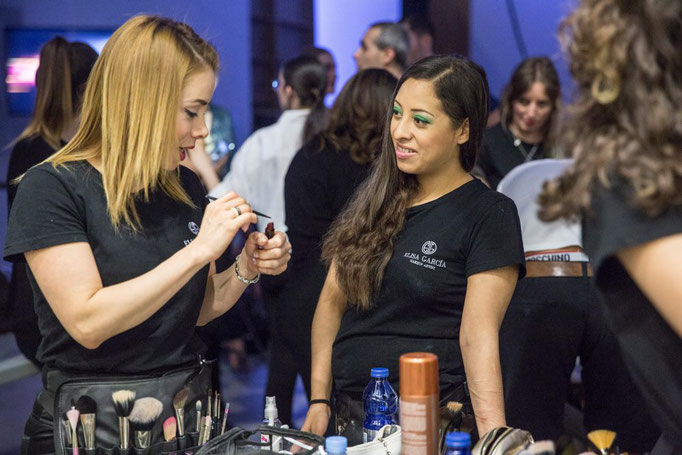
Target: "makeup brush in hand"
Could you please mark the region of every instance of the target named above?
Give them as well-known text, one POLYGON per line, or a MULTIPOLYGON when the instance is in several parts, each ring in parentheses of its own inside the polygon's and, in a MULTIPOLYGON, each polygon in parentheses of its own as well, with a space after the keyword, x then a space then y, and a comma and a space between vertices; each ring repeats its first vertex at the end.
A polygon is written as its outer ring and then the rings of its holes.
POLYGON ((602 455, 606 455, 609 453, 609 449, 611 448, 616 437, 616 433, 612 431, 606 430, 597 430, 590 432, 587 436, 590 441, 599 452, 598 453, 602 455))
POLYGON ((176 438, 176 434, 177 422, 175 417, 169 417, 164 421, 163 425, 164 437, 165 441, 171 441, 176 438))
POLYGON ((80 414, 80 419, 83 430, 84 440, 86 449, 95 449, 95 432, 96 410, 97 409, 96 402, 90 397, 86 395, 82 395, 76 402, 76 407, 80 414))
POLYGON ((135 391, 125 390, 120 390, 113 393, 112 396, 115 411, 119 419, 119 429, 121 445, 120 444, 121 449, 129 449, 129 427, 128 418, 133 408, 136 396, 135 391))
POLYGON ((79 411, 73 405, 70 410, 66 413, 71 427, 72 433, 72 439, 73 455, 78 455, 79 451, 78 450, 78 443, 77 428, 79 415, 79 411))
POLYGON ((184 434, 184 408, 189 395, 189 389, 185 387, 178 392, 177 392, 173 400, 173 405, 177 419, 177 424, 178 434, 181 438, 184 434))
POLYGON ((162 403, 157 399, 150 397, 145 397, 136 400, 132 410, 128 418, 130 423, 131 428, 135 431, 135 437, 137 448, 143 449, 149 447, 151 440, 151 432, 155 422, 160 415, 163 409, 162 403))

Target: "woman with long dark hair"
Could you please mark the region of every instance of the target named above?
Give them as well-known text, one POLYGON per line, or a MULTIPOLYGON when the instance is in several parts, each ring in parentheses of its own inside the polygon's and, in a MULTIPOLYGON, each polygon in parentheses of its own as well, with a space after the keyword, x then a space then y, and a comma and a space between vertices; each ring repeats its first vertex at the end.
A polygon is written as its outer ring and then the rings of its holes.
POLYGON ((272 345, 278 352, 271 355, 267 393, 276 395, 280 418, 285 423, 290 423, 291 401, 296 377, 300 374, 309 399, 310 397, 310 331, 314 312, 326 273, 321 257, 321 243, 331 224, 343 208, 358 186, 367 176, 370 166, 380 149, 384 120, 397 80, 387 71, 380 69, 369 69, 358 72, 347 82, 330 110, 328 127, 301 148, 291 163, 285 181, 285 201, 287 234, 295 252, 288 273, 288 279, 275 307, 275 341, 272 345))
MULTIPOLYGON (((97 57, 97 53, 89 45, 79 42, 69 42, 58 35, 43 45, 40 54, 40 62, 36 75, 36 101, 31 121, 25 130, 17 137, 10 156, 7 175, 8 189, 8 214, 14 201, 17 186, 13 181, 33 166, 46 159, 73 137, 78 126, 83 94, 88 77, 97 57)), ((40 340, 37 317, 33 308, 33 295, 24 265, 17 265, 13 267, 8 300, 11 306, 12 325, 18 347, 27 358, 39 365, 36 354, 40 340)))
POLYGON ((547 183, 541 196, 541 216, 547 220, 583 217, 583 246, 590 257, 607 318, 618 339, 626 363, 664 437, 662 444, 669 452, 682 451, 682 377, 680 360, 682 356, 682 291, 680 276, 682 249, 682 28, 682 4, 677 0, 641 1, 605 0, 583 0, 562 26, 562 35, 567 38, 571 70, 577 85, 577 98, 571 108, 572 117, 563 128, 562 146, 575 157, 575 164, 560 177, 547 183))
POLYGON ((502 178, 512 169, 522 163, 550 156, 553 145, 553 132, 558 114, 561 93, 558 75, 552 61, 546 57, 527 58, 517 66, 504 90, 501 101, 501 119, 500 123, 486 130, 483 137, 483 143, 476 167, 494 190, 502 178))
MULTIPOLYGON (((323 257, 330 266, 313 320, 311 382, 312 400, 330 400, 333 380, 338 402, 358 403, 372 367, 388 366, 392 385, 399 387, 398 360, 403 352, 431 351, 439 356, 441 401, 457 400, 474 409, 480 434, 505 423, 502 383, 498 351, 498 329, 517 280, 525 271, 517 209, 507 197, 493 191, 470 175, 486 122, 489 90, 483 69, 467 59, 444 56, 427 57, 408 69, 397 85, 384 132, 382 148, 371 173, 333 225, 323 247, 323 257)), ((311 405, 303 428, 322 434, 326 430, 331 412, 328 401, 311 405)))

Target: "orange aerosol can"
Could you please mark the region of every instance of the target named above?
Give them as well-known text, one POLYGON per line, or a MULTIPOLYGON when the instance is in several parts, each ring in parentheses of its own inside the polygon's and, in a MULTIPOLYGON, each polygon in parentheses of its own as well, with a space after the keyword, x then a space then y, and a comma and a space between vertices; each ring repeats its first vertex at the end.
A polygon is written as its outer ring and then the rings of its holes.
POLYGON ((399 364, 400 386, 400 423, 402 431, 402 455, 438 455, 439 413, 439 388, 438 357, 433 353, 404 353, 400 358, 399 364))

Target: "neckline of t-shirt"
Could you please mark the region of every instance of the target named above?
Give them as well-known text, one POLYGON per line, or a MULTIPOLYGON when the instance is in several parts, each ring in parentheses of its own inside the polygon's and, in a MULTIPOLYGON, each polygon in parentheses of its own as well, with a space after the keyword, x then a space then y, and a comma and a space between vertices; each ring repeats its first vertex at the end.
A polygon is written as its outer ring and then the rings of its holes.
POLYGON ((473 182, 480 182, 477 178, 473 178, 473 179, 461 185, 449 192, 431 201, 421 204, 414 206, 408 208, 408 214, 420 212, 427 209, 445 202, 460 192, 473 185, 473 182))

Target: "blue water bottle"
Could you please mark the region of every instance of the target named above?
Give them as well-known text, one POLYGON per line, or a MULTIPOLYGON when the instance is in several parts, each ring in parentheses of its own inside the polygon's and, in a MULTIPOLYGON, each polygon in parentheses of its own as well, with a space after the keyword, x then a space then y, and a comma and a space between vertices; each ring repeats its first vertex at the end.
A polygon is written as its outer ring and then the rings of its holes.
POLYGON ((387 368, 371 368, 371 375, 372 379, 363 392, 363 406, 365 414, 365 419, 363 425, 363 442, 372 441, 375 437, 377 432, 385 425, 397 423, 398 403, 398 398, 395 391, 388 381, 389 371, 387 368))
POLYGON ((444 455, 471 455, 471 437, 469 433, 457 432, 447 433, 445 440, 445 444, 444 455))
POLYGON ((342 436, 330 436, 325 439, 325 452, 329 455, 345 455, 347 447, 347 438, 342 436))

